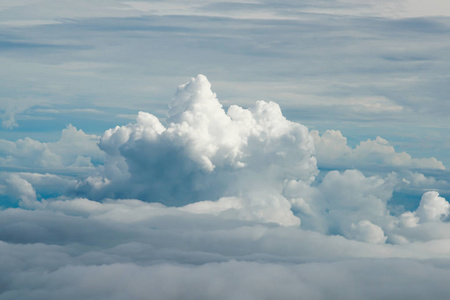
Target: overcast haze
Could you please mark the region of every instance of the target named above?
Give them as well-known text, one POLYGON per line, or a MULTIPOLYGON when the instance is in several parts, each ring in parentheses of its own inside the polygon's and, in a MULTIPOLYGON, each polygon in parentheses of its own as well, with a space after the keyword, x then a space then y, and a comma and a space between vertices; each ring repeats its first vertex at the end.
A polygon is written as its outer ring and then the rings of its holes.
POLYGON ((0 7, 0 299, 326 299, 446 299, 450 290, 446 282, 450 275, 450 187, 449 179, 450 151, 449 133, 450 5, 447 1, 400 0, 396 1, 188 1, 95 1, 3 0, 0 7))

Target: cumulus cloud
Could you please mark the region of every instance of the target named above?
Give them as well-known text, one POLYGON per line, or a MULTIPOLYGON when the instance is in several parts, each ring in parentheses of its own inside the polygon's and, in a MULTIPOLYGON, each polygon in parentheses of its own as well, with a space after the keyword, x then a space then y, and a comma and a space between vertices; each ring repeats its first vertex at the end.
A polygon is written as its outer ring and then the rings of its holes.
POLYGON ((311 133, 315 141, 318 161, 320 166, 336 168, 347 168, 349 167, 362 169, 367 168, 381 167, 419 169, 429 169, 446 170, 442 162, 433 157, 417 159, 405 152, 396 152, 395 148, 385 139, 378 137, 374 140, 361 141, 354 149, 347 145, 347 140, 339 130, 327 130, 321 136, 317 130, 312 130, 311 133))
MULTIPOLYGON (((290 209, 291 205, 281 194, 284 180, 293 179, 311 182, 317 173, 316 160, 314 154, 314 143, 305 126, 287 120, 276 103, 260 101, 248 109, 233 105, 225 111, 211 90, 211 85, 203 74, 180 86, 170 106, 169 115, 165 127, 154 115, 140 111, 135 123, 107 130, 101 138, 99 146, 108 156, 100 176, 92 176, 80 183, 79 190, 93 198, 116 197, 134 197, 148 201, 180 206, 200 201, 213 201, 221 199, 219 203, 231 208, 237 205, 241 208, 237 215, 245 219, 261 219, 287 225, 300 224, 298 218, 293 215, 290 209)), ((203 212, 208 207, 213 211, 218 211, 217 203, 203 202, 203 212)), ((191 205, 190 210, 199 211, 191 205)))
POLYGON ((446 199, 438 195, 440 194, 434 191, 424 192, 421 198, 420 203, 417 209, 413 211, 406 211, 393 221, 389 229, 389 239, 391 242, 400 244, 405 243, 411 243, 426 242, 431 245, 438 240, 444 240, 449 238, 448 230, 450 229, 449 224, 445 221, 449 213, 450 205, 446 199))
POLYGON ((387 238, 384 234, 383 229, 379 226, 374 224, 367 220, 360 220, 357 224, 351 223, 351 233, 355 239, 370 243, 384 243, 387 238))
POLYGON ((417 210, 417 216, 419 217, 420 221, 424 222, 439 221, 448 216, 450 208, 450 204, 443 198, 439 197, 439 193, 432 191, 424 194, 421 199, 419 207, 417 210))
POLYGON ((7 193, 12 196, 20 199, 20 205, 24 207, 33 208, 33 207, 37 200, 36 196, 36 192, 32 185, 27 181, 16 174, 11 174, 6 178, 7 188, 7 193))
POLYGON ((294 209, 302 221, 302 227, 328 234, 337 234, 359 240, 375 242, 385 242, 383 230, 390 223, 391 217, 386 203, 391 199, 396 180, 389 176, 383 178, 379 176, 373 176, 367 177, 358 170, 348 170, 344 172, 332 171, 327 174, 319 185, 313 186, 307 186, 300 182, 290 181, 284 191, 284 195, 292 201, 294 209))
POLYGON ((48 171, 63 170, 66 172, 73 172, 86 170, 93 167, 92 160, 99 162, 103 160, 104 154, 97 146, 99 137, 87 134, 71 125, 69 125, 64 130, 63 128, 60 139, 56 142, 43 143, 30 138, 20 139, 14 142, 2 139, 0 139, 0 165, 11 169, 48 171))
POLYGON ((450 212, 450 204, 442 197, 440 197, 438 192, 434 191, 430 191, 423 194, 420 202, 419 206, 416 211, 403 213, 400 217, 400 224, 404 227, 415 227, 419 225, 419 223, 437 222, 439 223, 447 217, 450 212))
POLYGON ((10 204, 18 202, 21 207, 33 209, 40 205, 39 200, 45 201, 45 198, 54 197, 58 195, 66 195, 75 189, 77 182, 76 178, 61 175, 20 172, 0 172, 0 195, 2 195, 8 199, 7 203, 10 204))
POLYGON ((60 139, 55 142, 42 142, 28 138, 11 141, 0 139, 0 166, 4 172, 0 172, 0 193, 11 202, 18 199, 22 205, 30 208, 38 203, 33 200, 71 193, 76 189, 77 180, 76 176, 83 174, 89 174, 97 172, 96 166, 104 160, 104 152, 98 148, 98 136, 87 134, 71 125, 62 130, 60 139))

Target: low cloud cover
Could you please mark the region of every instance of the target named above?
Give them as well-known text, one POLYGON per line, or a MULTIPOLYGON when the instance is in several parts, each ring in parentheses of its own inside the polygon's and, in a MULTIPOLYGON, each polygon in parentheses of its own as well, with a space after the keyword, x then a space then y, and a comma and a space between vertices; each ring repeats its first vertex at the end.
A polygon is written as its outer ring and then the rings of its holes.
POLYGON ((287 119, 277 103, 260 100, 248 107, 221 105, 206 76, 198 75, 179 87, 169 106, 166 119, 147 112, 140 111, 133 122, 106 130, 100 137, 69 125, 61 133, 61 137, 56 142, 42 142, 29 138, 12 141, 0 139, 0 163, 4 171, 0 175, 1 208, 0 215, 0 299, 124 299, 207 299, 296 299, 300 296, 309 299, 445 299, 450 289, 443 283, 450 274, 450 204, 442 194, 448 191, 449 184, 442 176, 446 171, 444 163, 434 157, 420 158, 396 150, 389 141, 379 137, 350 146, 340 131, 331 129, 322 133, 287 119), (410 199, 398 197, 410 193, 410 199))

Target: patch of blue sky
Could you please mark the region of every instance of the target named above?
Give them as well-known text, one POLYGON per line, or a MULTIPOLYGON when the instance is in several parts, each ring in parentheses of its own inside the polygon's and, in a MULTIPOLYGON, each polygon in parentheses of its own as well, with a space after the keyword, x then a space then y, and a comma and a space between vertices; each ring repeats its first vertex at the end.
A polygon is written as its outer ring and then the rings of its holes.
POLYGON ((106 130, 117 125, 123 125, 132 121, 137 114, 136 110, 119 108, 97 107, 90 106, 86 107, 73 107, 65 105, 56 105, 51 107, 35 106, 16 116, 17 121, 20 125, 12 130, 7 128, 0 127, 0 133, 2 137, 11 140, 21 139, 28 137, 39 140, 43 142, 50 142, 58 140, 62 130, 70 124, 90 134, 100 135, 106 130))
POLYGON ((18 208, 19 206, 18 201, 12 196, 8 194, 0 194, 0 210, 3 210, 7 208, 18 208))

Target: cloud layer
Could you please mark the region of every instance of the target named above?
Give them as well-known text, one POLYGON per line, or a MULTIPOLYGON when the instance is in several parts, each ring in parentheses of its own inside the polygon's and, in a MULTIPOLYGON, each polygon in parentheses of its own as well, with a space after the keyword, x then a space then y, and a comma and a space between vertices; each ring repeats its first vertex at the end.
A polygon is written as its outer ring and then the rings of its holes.
POLYGON ((150 293, 157 298, 172 299, 243 298, 247 299, 298 298, 299 293, 311 299, 414 298, 424 289, 432 289, 431 299, 442 297, 449 289, 438 280, 449 273, 450 245, 449 222, 450 204, 436 190, 422 192, 414 209, 407 209, 406 203, 393 213, 391 204, 396 192, 408 189, 445 188, 449 183, 420 173, 416 169, 429 169, 444 172, 444 164, 434 158, 416 159, 405 153, 398 153, 386 140, 379 138, 360 143, 353 150, 339 131, 311 132, 303 125, 287 120, 275 102, 258 101, 248 108, 232 105, 226 109, 222 107, 205 76, 199 75, 179 87, 170 105, 167 119, 160 119, 150 113, 139 112, 135 122, 106 130, 102 136, 90 135, 72 126, 65 128, 57 142, 45 143, 30 139, 11 141, 1 140, 0 147, 4 155, 0 163, 8 169, 0 174, 0 191, 4 201, 0 213, 0 273, 0 299, 46 299, 90 297, 99 299, 144 298, 150 293), (390 288, 385 287, 385 278, 392 278, 390 288), (321 165, 339 170, 320 170, 321 165), (405 289, 413 283, 414 289, 405 289))

